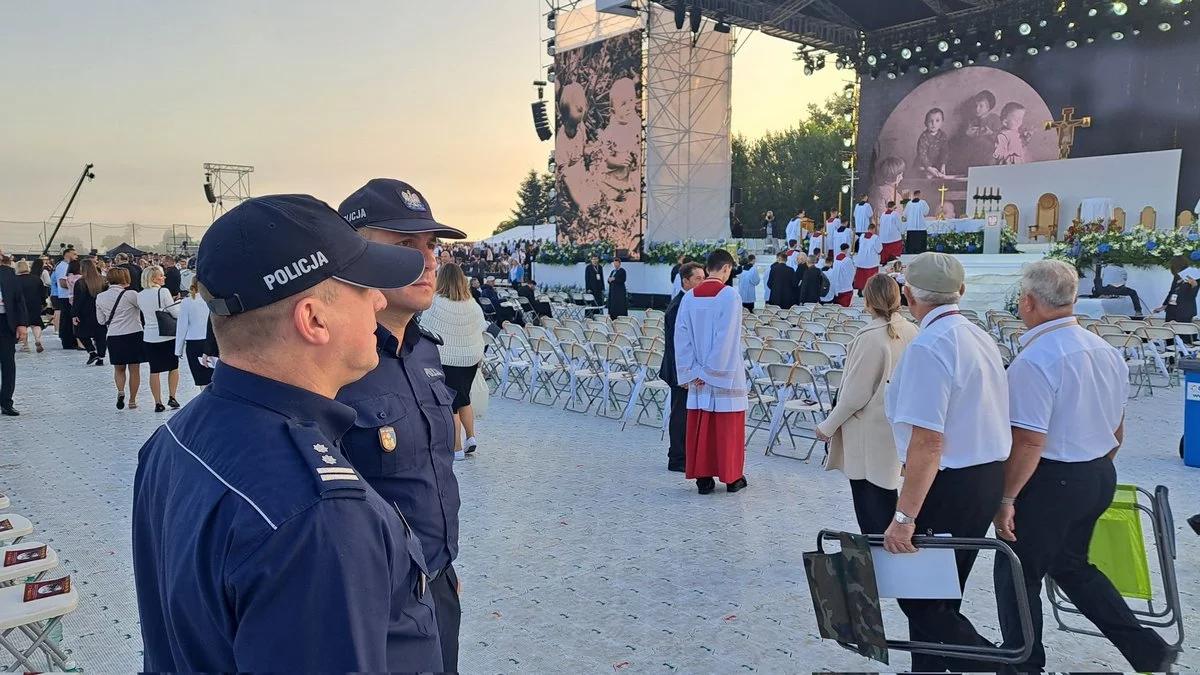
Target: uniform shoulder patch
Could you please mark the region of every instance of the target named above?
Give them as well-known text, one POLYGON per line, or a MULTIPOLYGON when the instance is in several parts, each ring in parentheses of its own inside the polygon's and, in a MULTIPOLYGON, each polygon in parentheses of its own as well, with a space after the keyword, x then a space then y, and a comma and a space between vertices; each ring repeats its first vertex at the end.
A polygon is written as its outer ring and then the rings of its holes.
POLYGON ((287 426, 297 450, 312 472, 312 476, 318 490, 323 498, 336 497, 365 499, 365 483, 334 443, 324 436, 313 421, 288 420, 287 426))
POLYGON ((443 346, 444 342, 441 336, 425 328, 418 323, 418 329, 421 335, 439 346, 443 346))

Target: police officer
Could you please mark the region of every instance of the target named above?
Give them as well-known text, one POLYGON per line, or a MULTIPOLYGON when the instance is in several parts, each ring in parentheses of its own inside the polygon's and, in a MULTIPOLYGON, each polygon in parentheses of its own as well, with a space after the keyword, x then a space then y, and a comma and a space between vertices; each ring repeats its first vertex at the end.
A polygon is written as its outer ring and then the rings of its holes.
MULTIPOLYGON (((420 537, 430 574, 445 671, 457 671, 460 612, 458 580, 452 564, 458 553, 459 488, 453 472, 454 427, 452 405, 454 393, 446 384, 438 350, 441 339, 420 327, 413 317, 433 305, 438 237, 465 239, 465 233, 437 222, 423 196, 408 184, 394 179, 373 179, 343 202, 338 210, 366 240, 419 251, 424 258, 424 272, 413 285, 384 292, 389 306, 377 316, 376 343, 380 364, 361 380, 341 390, 337 400, 357 410, 357 421, 342 442, 349 460, 379 494, 399 508, 420 537)), ((365 259, 360 265, 375 264, 365 259)))
POLYGON ((215 221, 199 248, 198 275, 222 352, 211 386, 155 433, 140 451, 133 501, 133 557, 146 671, 440 671, 442 666, 435 614, 421 542, 395 507, 370 488, 344 457, 339 442, 356 421, 355 411, 333 399, 338 390, 376 367, 374 316, 386 303, 378 289, 404 287, 421 277, 422 259, 414 251, 364 242, 331 207, 309 196, 283 195, 251 199, 215 221))

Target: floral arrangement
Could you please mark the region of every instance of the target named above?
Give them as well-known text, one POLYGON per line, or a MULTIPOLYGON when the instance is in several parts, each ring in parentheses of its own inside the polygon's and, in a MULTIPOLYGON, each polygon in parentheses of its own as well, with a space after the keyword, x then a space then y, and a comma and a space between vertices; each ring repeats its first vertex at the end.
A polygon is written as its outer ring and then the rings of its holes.
MULTIPOLYGON (((983 232, 964 233, 960 232, 947 232, 949 233, 931 234, 928 239, 928 249, 932 251, 954 254, 977 254, 983 252, 983 232)), ((1000 254, 1013 254, 1018 253, 1016 235, 1009 228, 1003 228, 1000 235, 1000 254)))
POLYGON ((1171 232, 1145 230, 1140 228, 1128 233, 1114 232, 1096 224, 1088 224, 1079 229, 1065 241, 1057 244, 1052 248, 1047 257, 1066 261, 1073 264, 1079 269, 1089 269, 1097 262, 1101 262, 1139 267, 1168 267, 1172 259, 1178 256, 1187 256, 1192 262, 1200 262, 1200 234, 1193 230, 1183 230, 1171 232))
POLYGON ((601 241, 582 245, 547 243, 541 246, 536 259, 537 263, 556 265, 570 265, 581 262, 589 262, 592 256, 598 256, 602 262, 609 262, 615 255, 615 248, 612 242, 601 241))
POLYGON ((684 255, 695 261, 704 261, 712 250, 727 248, 728 242, 724 239, 713 241, 693 240, 669 242, 653 242, 646 245, 640 261, 649 264, 662 264, 673 265, 677 263, 680 255, 684 255))

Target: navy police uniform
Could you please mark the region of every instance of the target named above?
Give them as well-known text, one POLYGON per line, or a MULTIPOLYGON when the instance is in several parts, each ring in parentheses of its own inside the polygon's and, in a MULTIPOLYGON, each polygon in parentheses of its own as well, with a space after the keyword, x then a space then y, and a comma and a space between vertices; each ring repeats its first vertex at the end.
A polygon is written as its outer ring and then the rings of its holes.
MULTIPOLYGON (((401 510, 419 537, 426 557, 437 614, 445 670, 457 671, 461 610, 457 590, 458 580, 452 564, 458 553, 460 491, 453 470, 454 429, 452 404, 455 394, 446 384, 438 350, 441 339, 423 329, 413 319, 402 336, 394 335, 386 328, 378 325, 376 332, 379 365, 364 378, 341 389, 337 399, 357 411, 356 423, 344 438, 343 447, 350 462, 384 499, 401 510)), ((344 201, 338 209, 354 227, 369 227, 409 233, 432 233, 451 238, 465 238, 461 231, 437 223, 422 195, 405 182, 389 179, 374 179, 344 201)))
MULTIPOLYGON (((133 499, 133 559, 146 671, 441 671, 442 665, 436 615, 421 538, 396 508, 374 491, 343 455, 340 443, 357 419, 355 410, 325 396, 221 363, 210 387, 155 432, 140 452, 133 499)), ((276 303, 331 278, 371 288, 401 287, 418 279, 424 261, 413 251, 367 243, 325 204, 305 196, 270 196, 247 201, 216 221, 200 246, 198 273, 215 316, 230 316, 276 303), (348 264, 365 259, 375 263, 369 271, 348 264)))

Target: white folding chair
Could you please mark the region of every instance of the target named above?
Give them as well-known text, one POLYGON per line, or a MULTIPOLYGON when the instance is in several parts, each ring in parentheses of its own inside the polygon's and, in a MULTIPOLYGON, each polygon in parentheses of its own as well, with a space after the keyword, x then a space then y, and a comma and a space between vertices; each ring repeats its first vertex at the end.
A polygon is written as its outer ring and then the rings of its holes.
POLYGON ((532 357, 523 335, 510 333, 503 333, 497 338, 503 357, 501 372, 500 395, 506 398, 524 399, 530 392, 529 380, 532 370, 532 357), (520 396, 513 397, 508 393, 515 385, 520 396))
POLYGON ((582 413, 590 412, 591 406, 601 397, 603 372, 589 350, 580 343, 567 341, 559 344, 564 354, 569 370, 566 402, 562 410, 573 412, 582 413))
POLYGON ((663 357, 662 352, 643 349, 636 349, 634 353, 634 361, 638 369, 634 385, 622 424, 623 431, 629 423, 634 411, 637 410, 637 416, 632 420, 634 424, 644 424, 643 420, 653 407, 659 418, 654 424, 646 425, 658 428, 662 427, 671 392, 670 387, 661 377, 660 371, 663 357))
POLYGON ((632 392, 635 375, 635 369, 626 355, 626 350, 616 344, 595 344, 593 349, 602 371, 602 401, 596 412, 599 416, 617 420, 624 411, 632 392), (611 410, 619 411, 617 415, 610 415, 611 410))
POLYGON ((78 604, 78 590, 73 586, 67 593, 24 602, 24 584, 0 589, 0 645, 16 660, 9 664, 0 663, 4 671, 68 671, 76 669, 76 664, 54 641, 52 637, 63 617, 75 610, 78 604), (45 668, 35 664, 34 660, 39 654, 45 658, 45 668))
POLYGON ((547 339, 541 338, 534 338, 531 347, 531 387, 530 402, 552 406, 556 404, 567 388, 569 375, 568 367, 564 362, 554 344, 547 339), (551 399, 545 403, 539 402, 538 397, 544 392, 551 399))
MULTIPOLYGON (((20 582, 39 579, 48 571, 58 566, 59 559, 55 550, 47 545, 46 557, 42 558, 32 559, 25 561, 18 560, 16 564, 0 567, 0 587, 8 587, 20 582)), ((21 543, 0 547, 0 561, 4 560, 10 552, 20 556, 22 552, 29 551, 46 545, 42 542, 25 540, 21 543)))
POLYGON ((770 430, 764 454, 805 461, 810 458, 818 440, 813 430, 827 412, 820 396, 817 377, 802 365, 771 364, 766 368, 777 397, 777 401, 773 410, 770 430), (779 444, 779 435, 786 430, 789 441, 796 450, 795 436, 811 440, 808 452, 801 456, 775 452, 775 446, 779 444), (805 430, 801 423, 807 421, 810 435, 796 432, 805 430))
POLYGON ((18 543, 25 537, 33 532, 33 527, 31 522, 26 518, 18 514, 8 513, 4 514, 0 514, 0 531, 0 544, 13 544, 18 543), (3 526, 7 521, 7 527, 3 526))

